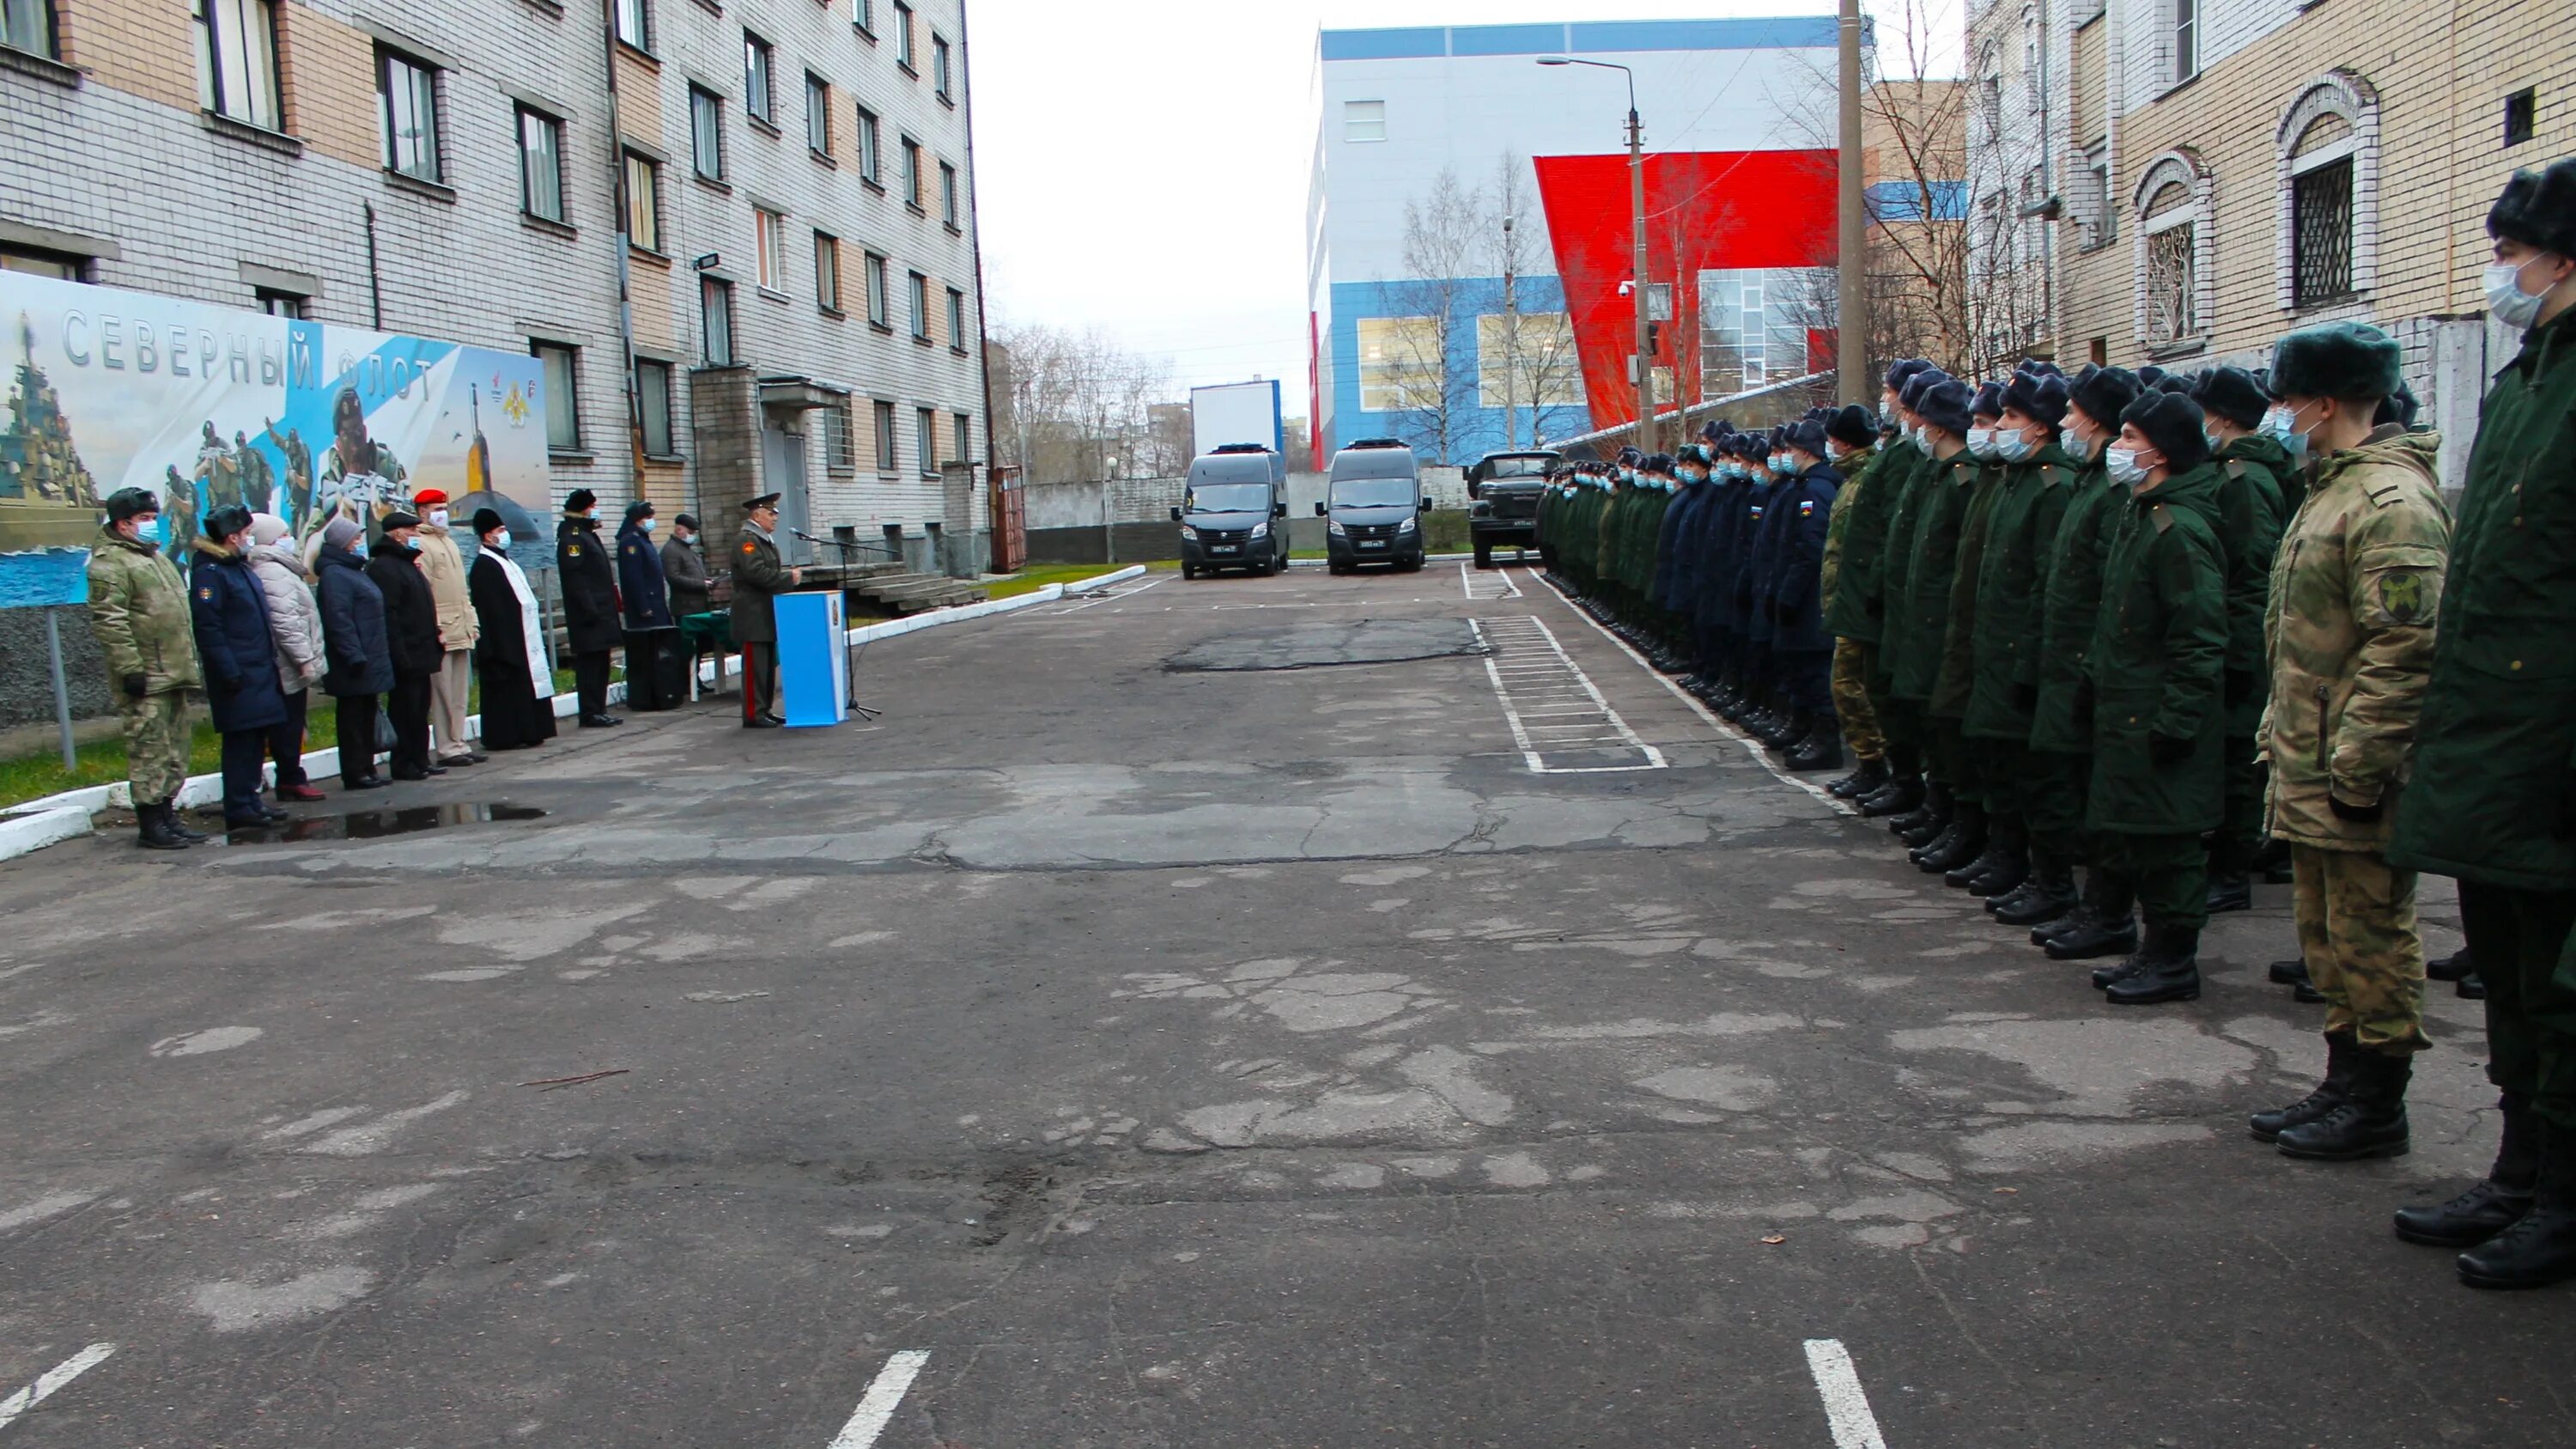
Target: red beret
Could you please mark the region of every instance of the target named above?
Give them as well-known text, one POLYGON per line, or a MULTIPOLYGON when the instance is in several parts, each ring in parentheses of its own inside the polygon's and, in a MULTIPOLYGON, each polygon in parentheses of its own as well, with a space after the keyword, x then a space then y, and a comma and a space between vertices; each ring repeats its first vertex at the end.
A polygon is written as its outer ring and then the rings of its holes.
POLYGON ((413 501, 416 505, 423 506, 448 503, 450 498, 444 491, 434 488, 422 490, 415 494, 413 501))

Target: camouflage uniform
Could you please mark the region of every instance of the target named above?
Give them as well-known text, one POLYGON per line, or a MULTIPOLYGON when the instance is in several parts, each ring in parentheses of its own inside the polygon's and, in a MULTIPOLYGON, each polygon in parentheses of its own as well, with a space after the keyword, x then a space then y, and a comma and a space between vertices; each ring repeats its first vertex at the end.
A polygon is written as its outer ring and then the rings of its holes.
POLYGON ((156 805, 173 799, 185 783, 193 735, 188 692, 203 687, 188 592, 175 567, 149 543, 137 542, 103 529, 93 544, 86 574, 92 625, 122 717, 132 798, 139 805, 156 805), (139 698, 125 691, 124 680, 140 676, 145 690, 139 698))
POLYGON ((2451 525, 2436 482, 2437 437, 2391 424, 2356 448, 2326 456, 2273 562, 2264 637, 2272 687, 2259 741, 2272 770, 2266 823, 2271 834, 2292 844, 2297 926, 2310 978, 2329 1003, 2327 1032, 2354 1034, 2361 1047, 2402 1055, 2429 1045, 2422 1026, 2424 962, 2415 916, 2416 872, 2389 865, 2390 808, 2405 779, 2432 661, 2451 525))
MULTIPOLYGON (((1882 759, 1887 746, 1866 690, 1866 647, 1859 638, 1836 636, 1832 658, 1831 695, 1845 741, 1858 761, 1865 763, 1882 759)), ((1844 542, 1869 481, 1881 472, 1878 449, 1871 446, 1844 454, 1834 465, 1847 480, 1838 491, 1832 507, 1824 556, 1819 571, 1819 594, 1829 614, 1839 609, 1844 542)))

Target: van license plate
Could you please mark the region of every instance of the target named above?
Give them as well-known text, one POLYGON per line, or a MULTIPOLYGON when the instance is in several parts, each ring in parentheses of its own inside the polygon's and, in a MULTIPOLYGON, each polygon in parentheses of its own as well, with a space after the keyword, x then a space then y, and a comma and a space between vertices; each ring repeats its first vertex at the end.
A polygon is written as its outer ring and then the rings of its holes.
POLYGON ((1364 540, 1357 543, 1357 547, 1363 549, 1383 549, 1387 547, 1387 543, 1382 540, 1364 540))
POLYGON ((1209 551, 1214 554, 1238 554, 1240 550, 1239 546, 1229 545, 1212 545, 1209 551))

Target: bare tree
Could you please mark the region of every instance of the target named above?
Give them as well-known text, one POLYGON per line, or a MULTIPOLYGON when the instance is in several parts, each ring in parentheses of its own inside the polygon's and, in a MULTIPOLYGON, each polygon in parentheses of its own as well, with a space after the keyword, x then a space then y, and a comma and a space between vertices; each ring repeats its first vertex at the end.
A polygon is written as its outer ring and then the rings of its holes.
POLYGON ((1075 333, 1035 324, 1003 324, 994 328, 994 343, 1007 365, 996 371, 996 445, 999 458, 1019 464, 1030 482, 1086 481, 1156 471, 1152 407, 1173 395, 1166 362, 1126 352, 1097 330, 1075 333))
POLYGON ((1382 385, 1392 389, 1398 437, 1441 463, 1453 461, 1465 450, 1477 400, 1475 371, 1452 364, 1460 349, 1474 355, 1478 312, 1468 279, 1489 253, 1485 218, 1491 215, 1483 189, 1465 186, 1452 168, 1443 168, 1426 194, 1406 200, 1400 257, 1403 277, 1381 282, 1382 295, 1392 314, 1378 328, 1382 385))
MULTIPOLYGON (((1566 312, 1529 313, 1521 308, 1517 286, 1537 266, 1553 274, 1554 262, 1539 246, 1527 159, 1508 151, 1498 159, 1493 195, 1490 274, 1506 278, 1506 293, 1493 324, 1503 366, 1480 384, 1480 403, 1503 410, 1505 449, 1523 445, 1517 422, 1525 416, 1529 423, 1527 447, 1559 432, 1579 431, 1589 412, 1582 407, 1580 363, 1566 312)), ((1482 356, 1485 323, 1480 317, 1477 343, 1482 356)))

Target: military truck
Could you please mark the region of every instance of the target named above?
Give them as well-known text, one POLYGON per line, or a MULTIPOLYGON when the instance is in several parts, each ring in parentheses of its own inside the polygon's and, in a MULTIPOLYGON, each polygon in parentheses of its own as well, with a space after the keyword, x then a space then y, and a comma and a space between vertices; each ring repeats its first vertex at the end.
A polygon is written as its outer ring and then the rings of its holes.
POLYGON ((1554 451, 1532 450, 1489 453, 1465 471, 1466 488, 1471 501, 1469 525, 1477 568, 1493 568, 1492 555, 1497 546, 1523 550, 1535 548, 1536 517, 1549 472, 1561 463, 1562 455, 1554 451))

